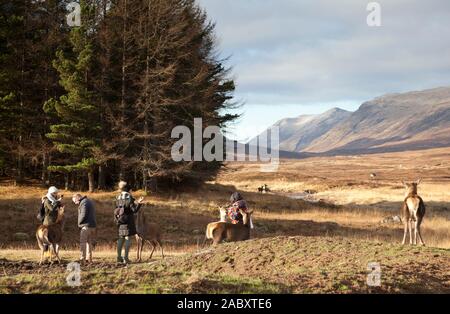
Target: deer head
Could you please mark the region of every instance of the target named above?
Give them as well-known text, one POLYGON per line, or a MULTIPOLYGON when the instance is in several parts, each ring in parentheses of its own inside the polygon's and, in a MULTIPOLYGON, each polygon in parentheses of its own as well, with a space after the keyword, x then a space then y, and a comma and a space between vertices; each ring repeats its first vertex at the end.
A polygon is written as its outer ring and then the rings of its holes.
POLYGON ((405 188, 405 195, 407 196, 411 194, 417 194, 418 190, 418 186, 421 182, 421 179, 419 179, 413 182, 407 183, 409 182, 402 181, 403 184, 405 188))
POLYGON ((226 208, 225 207, 221 207, 219 208, 220 212, 220 221, 222 222, 226 222, 227 212, 226 208))

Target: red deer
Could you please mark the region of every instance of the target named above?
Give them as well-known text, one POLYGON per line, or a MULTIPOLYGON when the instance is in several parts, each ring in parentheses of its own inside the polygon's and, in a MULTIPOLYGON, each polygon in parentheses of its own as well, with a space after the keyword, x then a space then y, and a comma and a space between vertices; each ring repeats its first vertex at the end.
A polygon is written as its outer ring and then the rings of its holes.
POLYGON ((417 245, 417 238, 419 238, 421 245, 425 245, 421 234, 420 227, 426 211, 425 206, 423 199, 419 196, 417 192, 417 188, 421 180, 416 180, 418 181, 412 183, 408 183, 402 182, 406 190, 405 199, 402 205, 401 212, 402 217, 404 224, 404 234, 402 244, 404 245, 406 241, 406 236, 409 229, 410 236, 410 244, 417 245), (414 222, 414 241, 412 234, 413 224, 414 222))
POLYGON ((258 192, 261 193, 265 194, 266 193, 270 192, 270 190, 268 186, 266 185, 268 184, 265 184, 259 187, 258 188, 258 192))
POLYGON ((137 249, 137 260, 139 263, 142 259, 142 252, 145 241, 151 245, 152 245, 152 250, 150 255, 149 260, 151 259, 155 250, 158 245, 161 250, 162 258, 164 258, 163 245, 162 247, 161 234, 160 229, 158 225, 153 223, 148 222, 145 217, 145 213, 143 209, 141 209, 135 215, 135 222, 137 234, 136 233, 137 249))
MULTIPOLYGON (((213 244, 216 245, 224 241, 225 240, 229 242, 244 241, 250 239, 251 223, 251 216, 254 210, 250 210, 246 212, 240 210, 240 212, 243 217, 243 224, 234 224, 226 222, 216 222, 208 224, 206 232, 205 240, 209 239, 213 240, 213 244)), ((222 215, 223 209, 221 209, 221 217, 222 215)))
POLYGON ((58 211, 58 215, 57 219, 55 223, 47 226, 43 225, 39 226, 36 232, 36 237, 38 245, 41 251, 41 256, 39 264, 41 265, 44 259, 45 247, 48 247, 50 256, 50 262, 53 263, 53 253, 56 257, 59 264, 61 261, 59 255, 59 244, 61 243, 64 224, 64 207, 60 207, 58 211))

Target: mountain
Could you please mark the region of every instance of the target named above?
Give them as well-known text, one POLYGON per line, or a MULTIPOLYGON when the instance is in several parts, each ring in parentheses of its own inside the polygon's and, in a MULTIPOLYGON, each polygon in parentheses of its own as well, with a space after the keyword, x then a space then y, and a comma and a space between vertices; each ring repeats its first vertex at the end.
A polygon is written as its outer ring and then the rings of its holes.
POLYGON ((362 104, 356 112, 349 112, 336 108, 319 115, 302 116, 292 119, 285 119, 274 124, 279 127, 280 137, 280 149, 288 151, 327 154, 353 154, 410 150, 450 146, 450 87, 442 87, 428 90, 384 95, 362 104))
POLYGON ((274 125, 278 126, 280 131, 280 150, 299 152, 303 151, 314 141, 322 136, 335 126, 342 122, 350 116, 351 112, 343 110, 338 108, 334 108, 322 114, 316 115, 303 115, 296 118, 283 119, 274 125))

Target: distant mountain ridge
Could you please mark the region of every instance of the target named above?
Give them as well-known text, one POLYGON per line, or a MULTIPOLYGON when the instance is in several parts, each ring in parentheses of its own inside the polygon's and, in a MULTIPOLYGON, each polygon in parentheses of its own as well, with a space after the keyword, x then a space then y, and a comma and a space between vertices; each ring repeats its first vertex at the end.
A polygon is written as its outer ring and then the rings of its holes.
POLYGON ((283 119, 274 125, 279 127, 280 141, 280 150, 301 153, 338 154, 353 154, 410 150, 450 146, 450 87, 441 87, 433 89, 404 93, 388 94, 364 103, 354 112, 334 108, 324 113, 316 115, 303 115, 296 118, 283 119))

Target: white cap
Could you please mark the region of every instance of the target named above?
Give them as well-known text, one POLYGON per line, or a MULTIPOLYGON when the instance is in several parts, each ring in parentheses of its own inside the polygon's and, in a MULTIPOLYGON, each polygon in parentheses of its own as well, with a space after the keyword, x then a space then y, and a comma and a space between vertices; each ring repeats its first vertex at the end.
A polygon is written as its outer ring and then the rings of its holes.
POLYGON ((60 191, 54 186, 52 186, 48 189, 48 193, 51 194, 57 193, 60 191))

